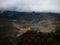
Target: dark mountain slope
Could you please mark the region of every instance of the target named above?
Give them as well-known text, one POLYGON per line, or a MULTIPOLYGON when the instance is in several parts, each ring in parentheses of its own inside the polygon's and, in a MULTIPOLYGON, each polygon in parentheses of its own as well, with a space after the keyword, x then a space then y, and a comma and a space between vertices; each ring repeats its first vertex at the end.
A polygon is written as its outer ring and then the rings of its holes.
POLYGON ((60 14, 55 13, 51 13, 47 12, 48 13, 43 12, 39 13, 33 12, 20 12, 10 11, 7 11, 3 12, 1 15, 0 13, 0 17, 4 17, 10 19, 23 19, 28 20, 37 19, 38 18, 39 19, 49 17, 58 17, 59 19, 60 15, 60 14))

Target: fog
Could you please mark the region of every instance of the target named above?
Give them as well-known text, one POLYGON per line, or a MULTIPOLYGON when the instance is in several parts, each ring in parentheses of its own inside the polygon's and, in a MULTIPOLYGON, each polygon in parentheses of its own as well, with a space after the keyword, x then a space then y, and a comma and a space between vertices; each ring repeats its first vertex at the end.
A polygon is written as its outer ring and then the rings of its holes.
POLYGON ((26 12, 33 12, 31 11, 40 12, 53 12, 60 13, 60 0, 0 0, 0 10, 3 11, 13 11, 26 12))

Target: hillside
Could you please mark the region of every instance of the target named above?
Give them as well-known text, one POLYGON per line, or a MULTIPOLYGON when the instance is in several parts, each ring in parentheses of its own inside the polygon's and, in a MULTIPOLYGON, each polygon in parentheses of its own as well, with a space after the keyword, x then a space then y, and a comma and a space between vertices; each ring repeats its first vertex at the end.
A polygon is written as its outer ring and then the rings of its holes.
POLYGON ((6 45, 9 45, 10 44, 10 45, 16 45, 17 44, 19 45, 21 44, 21 45, 24 45, 25 43, 29 45, 28 43, 26 43, 28 41, 29 43, 32 44, 32 40, 33 40, 34 43, 33 44, 37 44, 38 43, 38 44, 42 44, 42 45, 45 44, 46 45, 46 42, 47 42, 47 44, 51 45, 53 41, 53 44, 55 44, 55 45, 60 45, 59 41, 57 41, 57 40, 59 40, 59 36, 60 36, 60 14, 57 14, 57 13, 50 13, 50 12, 45 13, 45 12, 36 13, 36 12, 15 12, 15 11, 5 11, 6 12, 0 13, 0 42, 1 42, 0 44, 2 43, 4 45, 6 44, 6 45), (50 38, 51 40, 48 42, 47 41, 45 42, 45 39, 49 40, 50 38), (26 42, 24 42, 26 37, 27 38, 27 41, 26 42), (42 40, 39 40, 43 36, 42 40), (16 38, 17 38, 17 42, 16 42, 16 38), (46 38, 44 38, 44 35, 46 38), (29 39, 29 37, 32 37, 29 39), (21 40, 23 43, 21 43, 21 40), (28 30, 28 28, 30 29, 28 30), (49 35, 47 35, 48 33, 49 35), (22 37, 23 39, 21 39, 22 37), (33 37, 34 39, 32 39, 33 37), (24 39, 24 41, 22 41, 24 39), (35 38, 36 40, 34 40, 35 38), (40 38, 39 35, 40 35, 40 38), (38 41, 35 41, 38 40, 38 41), (42 43, 39 43, 42 42, 42 43), (32 34, 32 33, 34 33, 32 34), (52 33, 54 33, 52 34, 52 33), (52 35, 54 35, 52 36, 52 35), (21 36, 21 38, 20 37, 21 36), (49 37, 49 36, 51 36, 49 37), (57 37, 55 38, 55 37, 57 37), (35 43, 35 42, 37 42, 35 43), (30 31, 31 30, 31 31, 30 31), (30 32, 29 31, 30 31, 30 32), (36 32, 35 32, 36 31, 36 32), (40 32, 41 32, 41 33, 40 32), (41 35, 40 35, 41 34, 41 35), (45 34, 46 34, 46 35, 45 34), (56 35, 55 35, 56 34, 56 35), (31 36, 30 36, 31 35, 31 36), (48 38, 47 38, 48 37, 48 38), (54 37, 54 38, 53 37, 54 37), (20 39, 19 39, 20 38, 20 39), (37 38, 37 39, 36 38, 37 38), (56 38, 57 38, 57 39, 56 38), (31 39, 31 40, 30 39, 31 39), (44 39, 44 40, 43 40, 44 39), (56 39, 56 40, 55 39, 56 39), (30 40, 30 41, 29 41, 30 40), (56 42, 55 41, 56 41, 56 42), (51 43, 51 44, 50 43, 51 43), (55 44, 56 43, 56 44, 55 44))

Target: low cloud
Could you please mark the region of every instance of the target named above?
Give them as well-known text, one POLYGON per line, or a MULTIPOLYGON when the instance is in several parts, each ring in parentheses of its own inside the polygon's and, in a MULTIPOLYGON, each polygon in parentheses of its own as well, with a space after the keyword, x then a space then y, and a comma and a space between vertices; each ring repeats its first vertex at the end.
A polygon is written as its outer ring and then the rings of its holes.
POLYGON ((0 10, 7 11, 8 10, 9 11, 13 11, 26 12, 33 12, 31 11, 40 12, 53 12, 60 13, 60 0, 0 0, 0 10))

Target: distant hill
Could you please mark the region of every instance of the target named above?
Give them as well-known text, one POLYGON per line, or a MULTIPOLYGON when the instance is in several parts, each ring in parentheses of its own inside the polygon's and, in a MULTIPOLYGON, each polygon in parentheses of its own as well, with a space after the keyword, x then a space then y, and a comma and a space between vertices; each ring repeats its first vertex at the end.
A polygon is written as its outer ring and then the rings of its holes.
POLYGON ((0 18, 3 17, 10 19, 21 19, 22 20, 23 19, 28 20, 37 19, 38 18, 39 19, 49 17, 55 17, 59 18, 60 16, 60 14, 56 13, 54 13, 46 12, 48 13, 44 12, 37 13, 35 12, 20 12, 10 11, 6 11, 0 14, 0 18))

